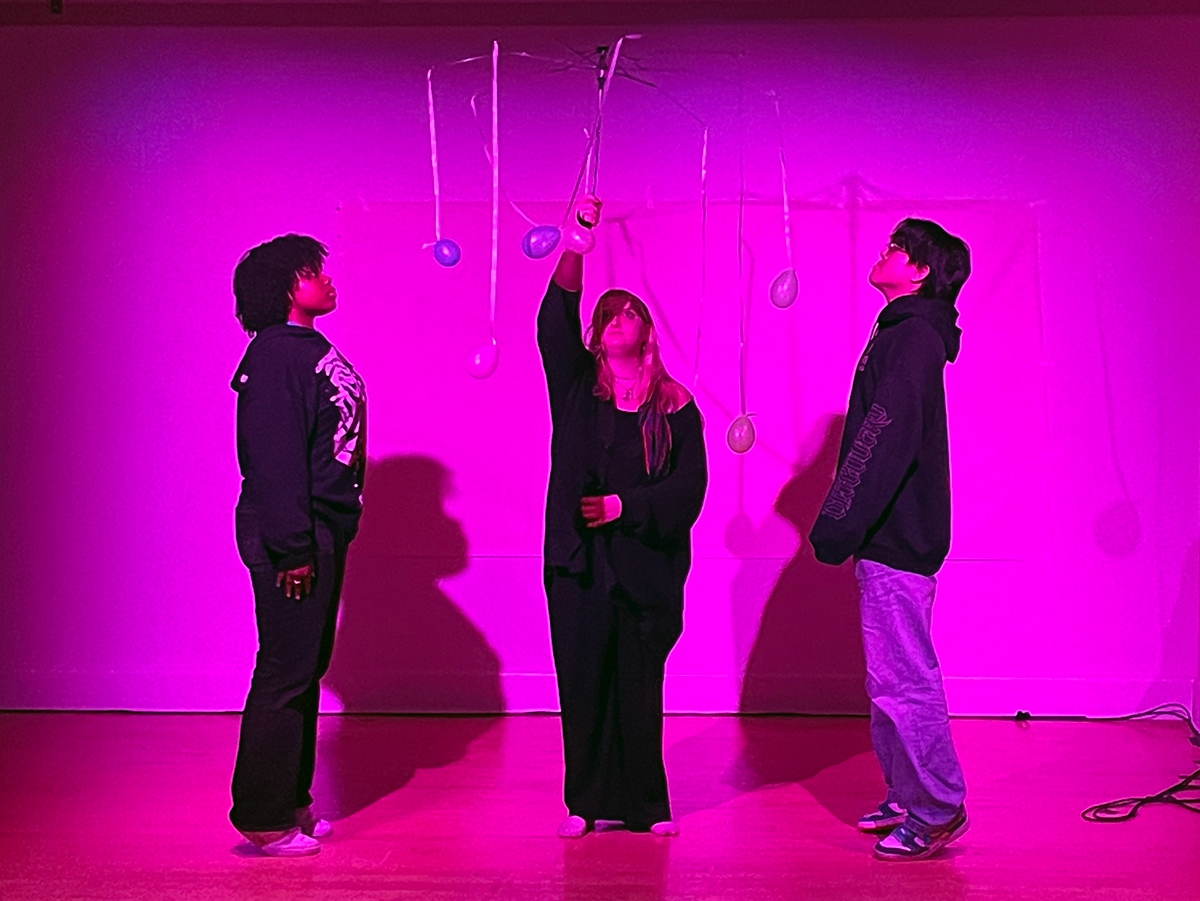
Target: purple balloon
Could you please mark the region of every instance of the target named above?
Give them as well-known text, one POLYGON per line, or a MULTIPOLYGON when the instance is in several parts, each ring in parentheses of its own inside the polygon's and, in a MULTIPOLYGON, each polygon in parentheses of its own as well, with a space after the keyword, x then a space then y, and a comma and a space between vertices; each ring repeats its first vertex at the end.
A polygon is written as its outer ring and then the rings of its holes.
POLYGON ((787 308, 796 300, 798 292, 798 282, 796 273, 793 269, 789 268, 782 271, 775 279, 770 287, 770 299, 777 308, 787 308))
POLYGON ((499 345, 494 341, 480 346, 473 355, 468 366, 468 371, 473 378, 484 379, 492 375, 498 366, 499 358, 499 345))
POLYGON ((542 225, 534 227, 527 231, 522 240, 522 251, 529 259, 542 259, 551 253, 557 246, 561 238, 561 231, 553 225, 542 225))
POLYGON ((457 243, 449 239, 440 239, 433 246, 433 252, 436 262, 445 267, 453 267, 461 260, 461 250, 457 243))
POLYGON ((596 240, 595 233, 589 228, 573 225, 566 231, 565 242, 568 249, 580 254, 590 253, 595 248, 596 240))
POLYGON ((755 442, 755 429, 749 417, 744 414, 735 419, 731 424, 727 433, 727 444, 735 453, 743 454, 749 451, 755 442))

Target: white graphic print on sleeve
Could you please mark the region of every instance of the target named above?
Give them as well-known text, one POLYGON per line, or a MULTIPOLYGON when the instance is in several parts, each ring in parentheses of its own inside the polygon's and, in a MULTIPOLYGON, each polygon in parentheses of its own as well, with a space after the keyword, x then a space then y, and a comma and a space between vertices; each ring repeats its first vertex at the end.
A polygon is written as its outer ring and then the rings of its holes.
POLYGON ((365 401, 365 388, 361 379, 337 349, 331 346, 329 352, 317 363, 315 372, 328 376, 335 390, 331 400, 339 408, 340 422, 334 438, 334 458, 348 466, 353 465, 361 435, 365 401))

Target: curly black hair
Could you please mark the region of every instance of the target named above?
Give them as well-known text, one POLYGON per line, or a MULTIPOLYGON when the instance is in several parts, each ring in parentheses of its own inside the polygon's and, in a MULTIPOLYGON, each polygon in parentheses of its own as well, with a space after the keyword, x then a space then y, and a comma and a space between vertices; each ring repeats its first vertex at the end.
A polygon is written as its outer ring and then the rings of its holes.
POLYGON ((241 259, 235 269, 233 283, 236 316, 245 331, 251 336, 268 326, 286 323, 292 304, 292 293, 297 279, 303 275, 318 275, 329 252, 326 246, 312 237, 295 234, 287 234, 252 248, 241 259))

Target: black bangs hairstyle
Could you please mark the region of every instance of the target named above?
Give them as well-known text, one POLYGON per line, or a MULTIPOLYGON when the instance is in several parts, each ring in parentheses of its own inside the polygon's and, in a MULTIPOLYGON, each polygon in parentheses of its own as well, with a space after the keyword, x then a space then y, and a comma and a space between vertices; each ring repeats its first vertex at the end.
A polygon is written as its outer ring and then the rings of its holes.
POLYGON ((243 329, 252 336, 262 329, 287 322, 292 302, 291 295, 297 279, 303 275, 318 275, 321 271, 329 250, 322 243, 311 237, 288 233, 253 248, 241 258, 234 272, 233 287, 235 298, 235 314, 243 329))
POLYGON ((899 223, 890 238, 891 242, 904 250, 912 263, 929 268, 929 275, 925 278, 917 292, 918 296, 930 297, 954 303, 971 270, 969 248, 963 240, 950 234, 938 224, 931 221, 913 218, 907 218, 899 223))

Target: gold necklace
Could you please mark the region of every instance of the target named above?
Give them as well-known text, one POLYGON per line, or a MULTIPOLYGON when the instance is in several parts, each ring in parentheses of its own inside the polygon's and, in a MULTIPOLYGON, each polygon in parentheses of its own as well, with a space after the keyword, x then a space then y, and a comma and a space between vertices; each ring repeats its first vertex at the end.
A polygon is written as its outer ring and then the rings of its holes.
POLYGON ((623 401, 628 402, 632 400, 634 387, 636 387, 640 379, 640 375, 627 378, 623 378, 615 375, 614 372, 613 377, 614 381, 621 382, 629 382, 631 383, 622 396, 623 401))

